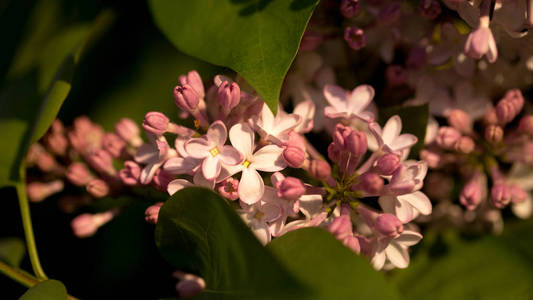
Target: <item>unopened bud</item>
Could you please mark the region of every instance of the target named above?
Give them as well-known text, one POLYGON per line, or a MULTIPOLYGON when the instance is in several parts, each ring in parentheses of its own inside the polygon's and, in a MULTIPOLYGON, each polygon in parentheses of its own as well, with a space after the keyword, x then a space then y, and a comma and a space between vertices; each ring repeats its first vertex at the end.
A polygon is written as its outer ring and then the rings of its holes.
POLYGON ((459 109, 454 109, 450 111, 450 112, 447 119, 449 124, 456 129, 463 133, 468 133, 471 131, 472 127, 472 122, 469 115, 464 111, 459 109))
POLYGON ((491 190, 491 199, 494 206, 498 208, 502 208, 509 204, 511 202, 512 198, 511 190, 510 189, 507 185, 502 183, 497 183, 499 184, 494 184, 491 190))
POLYGON ((128 118, 122 118, 114 127, 116 134, 126 142, 130 144, 135 147, 142 145, 142 140, 139 135, 140 133, 139 128, 136 123, 132 120, 128 118))
POLYGON ((187 73, 187 75, 183 75, 179 76, 179 81, 182 86, 186 85, 186 84, 191 86, 200 98, 204 98, 205 96, 205 91, 203 83, 201 77, 197 71, 193 70, 187 73))
POLYGON ((124 163, 124 167, 123 169, 119 171, 119 176, 122 182, 126 185, 133 186, 138 184, 141 172, 141 168, 136 162, 132 161, 127 161, 124 163))
POLYGON ((389 213, 385 213, 377 217, 376 223, 376 228, 378 232, 387 237, 394 238, 400 235, 404 230, 402 222, 395 216, 389 213))
POLYGON ((284 150, 282 154, 282 157, 287 164, 289 166, 293 168, 300 168, 303 164, 305 160, 305 153, 300 147, 289 145, 284 150))
POLYGON ((359 183, 358 185, 360 189, 369 194, 375 194, 379 193, 382 189, 384 185, 384 180, 377 174, 373 172, 367 172, 359 176, 359 183))
POLYGON ((33 202, 40 202, 50 196, 63 190, 64 186, 63 182, 60 180, 56 180, 48 183, 36 182, 29 183, 26 188, 29 200, 33 202))
POLYGON ((456 129, 452 127, 444 127, 446 126, 439 128, 436 139, 436 144, 445 149, 453 149, 456 143, 461 137, 461 133, 456 129))
POLYGON ((344 139, 345 143, 345 149, 349 152, 354 156, 358 158, 363 156, 366 153, 367 149, 367 139, 365 133, 355 130, 354 130, 344 139))
POLYGON ((152 182, 156 187, 157 188, 162 191, 167 191, 168 185, 174 178, 173 178, 171 174, 159 168, 156 172, 152 182))
POLYGON ((148 132, 157 135, 162 135, 166 132, 170 122, 167 116, 160 112, 148 112, 145 116, 144 121, 143 119, 142 125, 143 129, 148 132))
POLYGON ((92 175, 84 163, 80 162, 74 162, 68 167, 66 172, 66 176, 69 181, 75 185, 79 186, 83 186, 93 179, 92 175))
POLYGON ((302 196, 306 191, 305 187, 303 183, 300 179, 293 177, 287 177, 276 185, 277 191, 277 196, 289 200, 296 200, 302 196))
POLYGON ((71 223, 71 227, 75 235, 80 238, 84 238, 89 237, 95 234, 100 227, 108 222, 114 217, 114 213, 110 211, 101 213, 93 214, 86 213, 78 216, 73 219, 71 223))
POLYGON ((361 28, 353 26, 354 27, 347 27, 345 30, 344 34, 344 38, 345 40, 352 49, 357 50, 358 50, 366 46, 366 37, 364 32, 361 28))
POLYGON ((455 150, 461 153, 466 154, 471 153, 475 148, 475 144, 473 140, 473 139, 467 136, 461 136, 455 145, 455 150))
POLYGON ((501 127, 497 125, 490 125, 486 127, 485 132, 485 139, 492 144, 497 144, 501 142, 503 138, 504 133, 502 127, 501 127))
POLYGON ((240 101, 240 88, 238 84, 234 82, 230 83, 228 81, 224 81, 218 88, 217 93, 217 97, 220 104, 225 110, 229 111, 238 105, 240 101))
POLYGON ((420 158, 425 162, 426 162, 429 168, 438 168, 442 160, 442 153, 435 151, 424 149, 420 151, 420 158))
POLYGON ((512 185, 509 187, 510 189, 512 200, 510 200, 514 203, 521 203, 525 201, 528 197, 528 193, 521 187, 517 185, 512 185))
POLYGON ((104 149, 108 152, 114 157, 119 157, 124 149, 126 145, 124 141, 115 134, 113 133, 106 133, 103 138, 102 141, 102 145, 104 149))
POLYGON ((181 272, 184 275, 178 276, 180 280, 176 286, 176 290, 180 298, 190 298, 195 296, 202 292, 205 288, 205 281, 200 277, 196 276, 192 274, 188 274, 181 272))
POLYGON ((93 168, 99 172, 109 175, 113 175, 117 173, 113 165, 113 159, 111 155, 106 151, 102 149, 101 149, 88 156, 87 160, 91 166, 93 168))
POLYGON ((176 86, 174 89, 174 97, 175 103, 178 107, 184 111, 190 112, 195 110, 198 106, 200 98, 199 96, 192 86, 186 84, 182 86, 176 86))
POLYGON ((318 180, 327 180, 331 175, 331 168, 329 164, 325 161, 321 160, 312 160, 310 163, 310 169, 309 171, 312 177, 318 180))
POLYGON ((508 91, 507 91, 504 97, 513 104, 515 111, 516 114, 518 114, 522 111, 524 103, 524 99, 522 94, 520 90, 518 89, 512 89, 508 91))
POLYGON ((495 109, 499 124, 506 124, 510 122, 516 117, 517 113, 515 105, 509 100, 506 98, 502 98, 498 103, 495 109))
POLYGON ((163 202, 157 202, 157 203, 148 207, 145 211, 145 221, 151 224, 157 224, 159 212, 163 204, 163 202))
POLYGON ((474 175, 464 187, 461 192, 460 197, 460 203, 468 210, 474 210, 478 206, 482 199, 482 189, 481 183, 479 179, 479 175, 474 175))
POLYGON ((533 136, 533 115, 525 115, 520 121, 519 126, 518 128, 520 132, 533 136))
POLYGON ((90 194, 96 198, 101 198, 106 196, 109 194, 110 188, 108 184, 103 180, 99 179, 93 179, 86 185, 86 189, 90 194))
POLYGON ((378 174, 383 175, 390 175, 399 167, 400 163, 400 158, 398 155, 394 154, 385 154, 378 159, 375 166, 375 170, 378 174))

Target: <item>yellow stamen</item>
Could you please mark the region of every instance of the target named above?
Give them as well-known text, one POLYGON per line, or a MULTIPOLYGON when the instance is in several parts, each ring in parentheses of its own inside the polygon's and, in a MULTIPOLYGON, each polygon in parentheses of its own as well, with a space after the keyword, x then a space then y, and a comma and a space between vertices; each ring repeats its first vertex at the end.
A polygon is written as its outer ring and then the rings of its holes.
POLYGON ((194 122, 194 126, 196 129, 200 128, 200 124, 199 120, 196 120, 195 118, 194 122))
POLYGON ((214 157, 219 154, 220 154, 220 152, 218 148, 219 147, 216 147, 212 148, 210 151, 209 149, 210 154, 214 157))
POLYGON ((245 159, 243 163, 241 164, 245 167, 248 168, 251 163, 249 160, 245 159))
POLYGON ((254 214, 254 218, 259 219, 257 220, 261 220, 261 219, 264 215, 265 214, 260 211, 257 211, 255 215, 254 214))

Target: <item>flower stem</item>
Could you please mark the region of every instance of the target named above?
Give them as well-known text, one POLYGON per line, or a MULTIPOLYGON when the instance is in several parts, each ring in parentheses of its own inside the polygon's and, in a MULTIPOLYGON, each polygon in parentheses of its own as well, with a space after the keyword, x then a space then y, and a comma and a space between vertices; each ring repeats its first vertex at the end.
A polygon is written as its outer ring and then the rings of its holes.
POLYGON ((22 270, 14 268, 10 266, 5 263, 0 261, 0 272, 12 279, 29 288, 38 283, 40 281, 39 280, 26 272, 22 270))
POLYGON ((29 205, 26 193, 25 186, 23 183, 18 183, 16 187, 19 203, 23 226, 28 252, 33 270, 37 278, 41 280, 46 280, 47 278, 41 266, 36 246, 32 225, 30 212, 29 205))

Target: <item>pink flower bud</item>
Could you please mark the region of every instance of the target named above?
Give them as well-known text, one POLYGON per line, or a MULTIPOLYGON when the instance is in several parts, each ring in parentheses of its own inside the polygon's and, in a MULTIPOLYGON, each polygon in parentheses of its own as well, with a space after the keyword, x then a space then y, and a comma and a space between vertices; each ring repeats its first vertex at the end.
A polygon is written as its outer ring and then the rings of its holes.
POLYGON ((328 147, 328 156, 333 162, 338 163, 340 159, 341 150, 338 145, 334 142, 332 142, 328 147))
POLYGON ((191 112, 195 110, 199 103, 200 98, 194 89, 194 88, 187 84, 182 86, 176 86, 174 89, 174 94, 175 104, 181 109, 185 111, 191 112))
POLYGON ((351 18, 359 14, 361 10, 361 6, 360 5, 359 0, 342 0, 340 6, 340 11, 342 15, 346 18, 351 18))
POLYGON ((498 184, 494 184, 491 190, 491 200, 494 206, 498 208, 502 208, 509 204, 511 202, 512 198, 511 190, 506 184, 500 183, 496 183, 498 184))
POLYGON ((353 155, 358 158, 363 156, 366 153, 367 149, 367 140, 366 135, 362 132, 355 130, 354 130, 344 139, 345 145, 345 149, 353 155))
POLYGON ((239 180, 238 180, 234 178, 230 177, 221 182, 218 188, 218 192, 223 196, 229 199, 234 201, 234 200, 238 199, 238 190, 239 180))
POLYGON ((317 33, 309 30, 306 30, 302 38, 299 48, 304 51, 313 51, 322 43, 324 38, 323 38, 322 34, 317 33))
POLYGON ((478 206, 482 199, 482 193, 483 195, 481 183, 479 179, 479 175, 474 175, 469 181, 463 188, 460 195, 460 203, 468 210, 474 210, 478 206))
POLYGON ((498 118, 497 116, 496 111, 494 108, 490 108, 488 109, 487 109, 483 117, 483 121, 486 125, 497 124, 498 124, 498 118))
POLYGON ((106 133, 103 138, 102 141, 102 145, 105 150, 111 154, 111 156, 115 157, 119 157, 124 149, 126 145, 124 141, 117 135, 113 133, 106 133))
POLYGON ((205 281, 200 277, 196 276, 192 274, 188 274, 181 272, 185 275, 179 276, 180 280, 176 286, 176 290, 180 298, 190 298, 195 296, 201 293, 205 288, 205 281))
POLYGON ((454 109, 450 111, 450 112, 447 119, 449 124, 453 127, 459 131, 463 133, 468 133, 471 131, 472 127, 472 122, 469 115, 464 111, 459 109, 454 109))
POLYGON ((395 216, 389 213, 386 213, 379 215, 376 221, 376 228, 379 233, 383 235, 391 238, 395 238, 403 232, 403 225, 401 221, 395 216))
POLYGON ((162 135, 166 132, 170 122, 167 116, 160 112, 148 112, 145 116, 142 125, 143 129, 148 132, 157 135, 162 135))
POLYGON ((300 147, 289 145, 284 150, 282 154, 282 157, 287 164, 289 166, 293 168, 300 168, 303 164, 306 158, 305 153, 300 147))
POLYGON ((461 153, 466 154, 471 153, 475 148, 475 144, 473 140, 473 139, 467 136, 461 136, 455 145, 455 150, 461 153))
POLYGON ((217 93, 217 97, 220 104, 226 111, 229 111, 238 105, 240 101, 240 88, 238 84, 234 82, 230 83, 228 81, 224 81, 218 88, 217 93))
POLYGON ((61 156, 65 155, 68 147, 68 141, 64 134, 62 133, 52 133, 48 135, 45 137, 46 144, 51 151, 55 154, 61 156))
POLYGON ((522 118, 519 123, 519 127, 518 128, 520 132, 533 136, 533 115, 527 115, 523 117, 522 118))
POLYGON ((126 185, 133 186, 138 184, 141 172, 141 168, 136 162, 132 161, 126 161, 124 164, 124 169, 120 170, 119 172, 119 176, 122 182, 126 185))
POLYGON ((104 181, 100 179, 93 179, 86 185, 86 189, 90 194, 96 198, 101 198, 106 196, 109 194, 110 188, 108 184, 104 181))
POLYGON ((419 5, 418 8, 418 12, 423 16, 431 20, 435 19, 441 12, 442 11, 439 3, 435 0, 421 0, 419 5))
POLYGON ((486 127, 485 132, 485 139, 489 142, 493 144, 497 144, 501 142, 503 138, 504 133, 502 127, 501 127, 497 125, 490 125, 486 127))
POLYGON ((101 149, 88 156, 87 160, 91 167, 103 174, 112 175, 116 174, 116 171, 113 165, 113 159, 111 155, 105 150, 101 149))
POLYGON ((381 191, 384 185, 384 180, 377 174, 373 172, 367 172, 359 176, 359 183, 358 185, 361 190, 369 194, 375 195, 381 191))
POLYGON ((504 97, 506 99, 512 103, 515 109, 516 114, 519 114, 523 108, 524 103, 524 99, 522 94, 520 90, 518 89, 512 89, 507 91, 504 97))
POLYGON ((102 213, 92 214, 86 213, 78 216, 73 219, 71 223, 71 227, 73 231, 74 235, 80 238, 84 238, 89 237, 95 234, 100 227, 108 222, 114 217, 114 213, 110 211, 102 213))
POLYGON ((499 125, 500 124, 506 124, 510 122, 516 117, 517 113, 515 105, 509 100, 506 98, 504 98, 500 100, 496 106, 495 110, 499 125))
POLYGON ((342 242, 344 245, 353 251, 358 254, 361 252, 361 247, 358 238, 352 235, 345 238, 342 242))
POLYGON ((395 22, 400 18, 401 14, 401 3, 398 1, 394 1, 384 6, 380 11, 378 17, 378 21, 383 24, 385 25, 389 25, 395 22))
POLYGON ((194 70, 193 70, 187 73, 187 75, 183 75, 179 76, 179 81, 182 86, 186 85, 190 85, 194 90, 200 98, 205 98, 205 91, 203 83, 201 78, 198 72, 194 70))
POLYGON ((351 27, 347 27, 345 30, 344 34, 344 38, 345 40, 352 49, 357 50, 358 50, 366 46, 366 37, 364 33, 363 29, 353 26, 351 27))
POLYGON ((162 202, 158 202, 153 205, 149 206, 145 211, 145 221, 151 224, 157 224, 158 219, 158 215, 160 210, 164 203, 162 202))
POLYGON ((352 223, 349 215, 341 215, 337 217, 333 220, 333 221, 328 227, 328 231, 330 231, 337 239, 342 240, 349 236, 353 235, 352 230, 352 223))
POLYGON ((386 79, 388 84, 392 86, 400 86, 404 84, 407 78, 407 73, 405 69, 401 66, 397 65, 389 65, 386 70, 386 79))
POLYGON ((139 128, 136 123, 132 120, 127 118, 122 118, 114 127, 116 134, 126 142, 136 147, 140 146, 143 143, 140 137, 140 133, 139 128))
POLYGON ((377 173, 381 175, 390 175, 399 167, 400 163, 400 158, 398 155, 394 154, 385 154, 378 159, 374 168, 377 173))
POLYGON ((172 175, 165 171, 161 169, 158 169, 155 174, 152 181, 156 188, 162 191, 167 191, 168 184, 174 179, 172 175))
POLYGON ((425 162, 426 162, 429 168, 438 168, 442 160, 442 153, 436 151, 425 149, 424 149, 420 151, 420 158, 425 162))
POLYGON ((453 149, 456 143, 461 137, 461 133, 453 127, 448 127, 444 126, 439 128, 436 139, 436 144, 445 149, 453 149))
POLYGON ((50 196, 63 190, 64 186, 63 182, 60 180, 56 180, 48 183, 36 182, 29 183, 26 188, 29 200, 33 202, 40 202, 50 196))
POLYGON ((68 167, 66 172, 66 176, 69 181, 75 185, 79 186, 83 186, 93 179, 92 175, 84 163, 80 162, 74 162, 68 167))
POLYGON ((321 160, 311 160, 309 169, 310 168, 309 172, 313 178, 317 179, 318 180, 327 180, 331 175, 331 168, 329 164, 325 161, 321 160))
POLYGON ((514 203, 520 203, 524 201, 528 198, 528 193, 521 187, 517 185, 512 185, 509 187, 510 189, 512 200, 510 200, 514 203))
POLYGON ((464 47, 464 52, 469 56, 475 59, 480 59, 483 55, 487 55, 487 58, 490 63, 492 63, 496 61, 498 55, 496 43, 493 36, 490 28, 486 27, 479 27, 471 32, 468 36, 467 40, 464 47))
POLYGON ((306 191, 305 187, 303 183, 300 179, 293 177, 286 177, 285 179, 277 183, 276 187, 277 191, 277 196, 289 200, 296 200, 302 196, 306 191))
POLYGON ((38 168, 45 173, 49 173, 59 168, 59 166, 57 162, 53 156, 49 153, 45 151, 41 151, 37 156, 37 157, 35 162, 38 168))

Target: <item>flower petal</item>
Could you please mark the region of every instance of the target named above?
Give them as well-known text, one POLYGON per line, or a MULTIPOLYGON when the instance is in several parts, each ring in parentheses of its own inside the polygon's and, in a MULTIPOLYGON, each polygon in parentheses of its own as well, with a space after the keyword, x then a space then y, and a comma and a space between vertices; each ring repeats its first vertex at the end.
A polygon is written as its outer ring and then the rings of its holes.
POLYGON ((322 196, 320 195, 303 195, 299 198, 300 204, 300 208, 299 206, 300 211, 304 214, 307 219, 310 219, 321 212, 322 208, 322 196))
POLYGON ((158 150, 151 144, 142 144, 138 149, 136 153, 134 158, 136 162, 143 164, 147 164, 151 162, 155 162, 158 158, 158 150))
POLYGON ((411 147, 417 143, 418 139, 417 137, 411 134, 402 134, 394 139, 389 145, 392 150, 395 151, 399 151, 411 147))
POLYGON ((405 230, 401 235, 394 239, 394 241, 402 246, 407 247, 412 246, 416 244, 422 239, 422 235, 418 232, 409 230, 405 230))
POLYGON ((213 180, 220 174, 221 168, 221 163, 218 157, 208 156, 203 160, 202 165, 202 172, 204 176, 207 180, 213 180))
POLYGON ((392 264, 398 268, 406 268, 409 264, 409 255, 407 249, 392 241, 389 245, 385 250, 386 255, 389 260, 392 264))
POLYGON ((348 98, 348 102, 347 107, 348 111, 354 114, 358 114, 364 110, 369 104, 372 100, 375 94, 374 90, 371 86, 367 85, 360 85, 355 88, 351 93, 348 98))
POLYGON ((342 88, 338 86, 334 85, 326 85, 324 88, 324 95, 329 104, 335 108, 335 110, 340 111, 346 111, 347 105, 347 92, 342 88))
POLYGON ((209 156, 209 150, 211 150, 211 144, 204 138, 192 138, 185 143, 184 148, 188 155, 194 158, 201 159, 206 157, 209 156))
POLYGON ((253 204, 260 200, 264 193, 264 189, 265 189, 263 180, 259 173, 255 169, 251 168, 247 168, 243 170, 243 171, 238 188, 238 193, 240 200, 247 204, 253 204))
POLYGON ((274 172, 282 170, 286 167, 286 164, 282 157, 283 148, 275 145, 268 145, 263 147, 254 153, 253 161, 251 165, 256 169, 262 171, 270 172, 274 172))
POLYGON ((139 180, 141 184, 146 184, 150 183, 154 176, 156 172, 160 167, 163 163, 164 162, 155 162, 149 164, 142 169, 141 174, 139 180))
POLYGON ((190 182, 184 179, 175 179, 169 183, 167 187, 167 191, 171 196, 177 192, 178 191, 186 187, 190 187, 194 185, 190 182))
POLYGON ((246 157, 251 156, 253 152, 254 144, 254 133, 252 129, 245 123, 240 123, 231 127, 229 134, 230 140, 232 145, 246 157))
POLYGON ((328 106, 324 108, 324 116, 328 118, 334 119, 337 118, 346 117, 346 112, 340 111, 338 111, 335 107, 331 106, 328 106))
POLYGON ((244 158, 243 156, 238 150, 231 146, 227 145, 226 145, 222 147, 221 152, 219 155, 219 157, 222 162, 223 163, 227 165, 237 165, 242 162, 244 158))
POLYGON ((222 121, 218 120, 218 121, 213 122, 208 129, 206 136, 208 141, 216 145, 220 146, 225 144, 227 137, 227 131, 226 127, 222 121))
POLYGON ((400 135, 402 128, 402 123, 401 118, 397 115, 392 116, 394 117, 389 118, 389 120, 388 120, 383 128, 382 138, 384 142, 384 144, 391 145, 396 138, 400 135))
POLYGON ((169 159, 165 163, 163 167, 164 170, 171 174, 191 174, 196 167, 202 162, 191 157, 186 158, 178 157, 174 157, 169 159))
POLYGON ((430 199, 423 193, 419 191, 416 191, 416 192, 409 194, 397 196, 400 200, 401 201, 405 201, 408 203, 422 214, 425 215, 430 215, 432 211, 432 205, 430 199))

